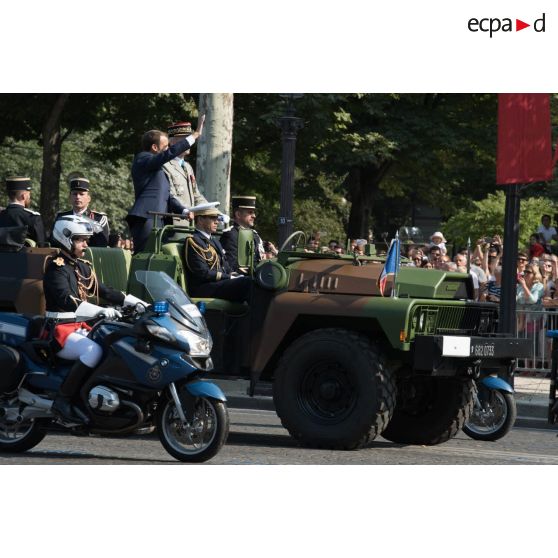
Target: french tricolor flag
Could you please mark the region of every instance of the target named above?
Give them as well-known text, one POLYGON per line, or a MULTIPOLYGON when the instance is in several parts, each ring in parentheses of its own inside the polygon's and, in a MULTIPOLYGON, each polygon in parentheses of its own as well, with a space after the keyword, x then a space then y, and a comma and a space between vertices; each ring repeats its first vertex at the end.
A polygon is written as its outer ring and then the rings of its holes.
MULTIPOLYGON (((395 277, 398 271, 400 262, 400 242, 398 233, 396 233, 396 237, 391 241, 385 263, 377 282, 381 295, 384 296, 385 288, 388 277, 391 275, 395 277)), ((395 287, 392 290, 392 296, 395 296, 395 287)))

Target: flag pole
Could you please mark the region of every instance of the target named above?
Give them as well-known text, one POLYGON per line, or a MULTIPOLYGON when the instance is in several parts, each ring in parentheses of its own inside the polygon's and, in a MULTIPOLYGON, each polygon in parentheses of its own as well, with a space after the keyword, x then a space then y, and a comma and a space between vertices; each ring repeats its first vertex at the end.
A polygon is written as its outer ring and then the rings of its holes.
POLYGON ((394 241, 395 242, 396 258, 396 263, 395 267, 393 283, 393 287, 391 293, 391 298, 397 298, 396 290, 397 284, 397 279, 399 270, 400 260, 400 252, 399 235, 397 230, 394 241))

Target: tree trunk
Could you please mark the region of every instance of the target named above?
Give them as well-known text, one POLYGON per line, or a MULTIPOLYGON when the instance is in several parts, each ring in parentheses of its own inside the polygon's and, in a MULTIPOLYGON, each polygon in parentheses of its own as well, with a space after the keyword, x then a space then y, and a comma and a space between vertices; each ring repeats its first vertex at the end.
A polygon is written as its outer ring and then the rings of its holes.
POLYGON ((351 204, 348 227, 348 237, 351 239, 361 238, 368 239, 369 233, 373 226, 372 219, 371 220, 375 195, 381 182, 392 163, 387 161, 378 166, 355 167, 351 168, 346 179, 345 184, 348 190, 351 204))
POLYGON ((233 94, 200 94, 199 115, 206 114, 204 131, 198 143, 196 166, 196 178, 201 191, 208 201, 220 201, 219 209, 225 214, 229 214, 232 141, 233 123, 233 94))
POLYGON ((61 171, 61 148, 62 144, 61 127, 61 119, 64 108, 69 98, 69 94, 58 94, 42 130, 43 163, 41 182, 40 210, 47 232, 51 229, 59 204, 59 186, 61 171))

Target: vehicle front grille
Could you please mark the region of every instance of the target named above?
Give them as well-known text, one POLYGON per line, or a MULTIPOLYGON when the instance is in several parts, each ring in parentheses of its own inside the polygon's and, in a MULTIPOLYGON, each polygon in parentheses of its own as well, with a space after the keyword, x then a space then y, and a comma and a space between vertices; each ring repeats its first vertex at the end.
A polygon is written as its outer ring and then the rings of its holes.
POLYGON ((419 305, 414 311, 411 323, 411 339, 415 334, 426 335, 482 335, 496 332, 497 324, 497 308, 490 308, 479 306, 464 306, 460 307, 419 305))

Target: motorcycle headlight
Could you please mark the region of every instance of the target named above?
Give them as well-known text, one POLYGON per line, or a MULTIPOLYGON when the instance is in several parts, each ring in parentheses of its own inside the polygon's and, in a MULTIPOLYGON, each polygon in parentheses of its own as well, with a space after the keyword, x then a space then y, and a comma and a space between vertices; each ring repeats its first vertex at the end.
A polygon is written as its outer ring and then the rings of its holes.
POLYGON ((194 357, 199 356, 207 356, 210 354, 212 347, 212 340, 210 336, 204 337, 188 330, 181 330, 176 333, 178 339, 187 343, 188 343, 190 349, 189 354, 194 357))
POLYGON ((176 341, 174 335, 165 328, 158 325, 154 323, 146 323, 145 326, 148 332, 154 337, 166 342, 171 342, 171 343, 176 341))

